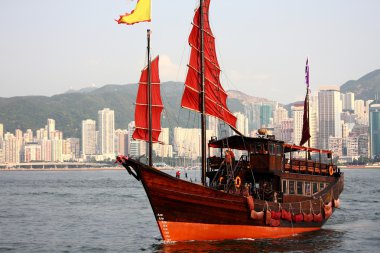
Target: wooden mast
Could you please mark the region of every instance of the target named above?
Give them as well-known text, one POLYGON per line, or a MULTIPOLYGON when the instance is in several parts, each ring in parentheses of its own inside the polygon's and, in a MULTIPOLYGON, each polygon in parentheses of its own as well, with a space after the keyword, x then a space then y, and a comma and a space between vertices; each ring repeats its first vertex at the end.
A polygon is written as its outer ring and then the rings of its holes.
MULTIPOLYGON (((307 84, 306 88, 307 88, 306 98, 307 108, 307 117, 309 126, 309 134, 310 132, 310 123, 309 104, 309 82, 310 82, 309 78, 309 74, 308 57, 307 60, 307 81, 306 79, 307 84)), ((307 160, 311 160, 311 155, 309 150, 307 153, 307 160)), ((308 140, 308 148, 310 148, 310 141, 311 135, 308 140)))
POLYGON ((205 79, 204 70, 204 44, 203 21, 203 0, 200 0, 200 11, 199 16, 200 20, 200 25, 199 29, 200 33, 200 65, 201 69, 200 70, 201 92, 201 103, 200 107, 201 115, 201 165, 202 171, 201 180, 203 185, 206 185, 206 126, 205 103, 205 90, 204 83, 205 79))
POLYGON ((148 154, 149 152, 148 161, 148 165, 151 166, 153 165, 152 160, 152 105, 151 76, 151 68, 150 49, 150 33, 151 35, 150 29, 147 29, 147 55, 148 61, 147 65, 148 79, 148 106, 149 110, 148 117, 149 140, 148 145, 148 154))
MULTIPOLYGON (((309 115, 310 117, 309 110, 309 87, 307 87, 307 92, 306 96, 307 104, 307 117, 309 121, 309 132, 310 130, 310 119, 309 115)), ((310 137, 308 140, 308 148, 310 148, 310 137)), ((309 153, 309 158, 310 156, 310 151, 309 153)))

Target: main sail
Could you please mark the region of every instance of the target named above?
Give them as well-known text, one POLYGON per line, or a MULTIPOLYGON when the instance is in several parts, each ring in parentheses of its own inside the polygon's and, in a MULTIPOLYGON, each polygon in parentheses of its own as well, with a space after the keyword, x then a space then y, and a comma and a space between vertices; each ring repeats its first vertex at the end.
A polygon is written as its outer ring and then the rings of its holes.
MULTIPOLYGON (((205 113, 208 115, 214 116, 224 121, 232 127, 236 129, 236 117, 231 113, 227 107, 227 94, 221 85, 220 80, 220 72, 221 72, 216 55, 215 40, 210 27, 209 20, 209 10, 210 0, 205 0, 203 6, 203 28, 204 44, 204 71, 205 113)), ((201 51, 200 24, 200 9, 198 8, 195 12, 193 23, 193 27, 188 40, 191 50, 190 59, 189 61, 184 93, 182 99, 181 106, 185 108, 199 112, 201 112, 201 94, 202 90, 201 67, 201 51)))
MULTIPOLYGON (((135 117, 135 130, 132 136, 132 138, 136 140, 140 140, 149 141, 149 109, 148 100, 149 102, 148 93, 148 69, 146 66, 142 71, 139 83, 139 87, 136 100, 135 117)), ((158 56, 151 61, 150 69, 151 75, 151 86, 152 108, 152 142, 158 142, 159 135, 161 132, 161 113, 163 109, 163 104, 161 99, 160 90, 159 67, 159 58, 158 56)))

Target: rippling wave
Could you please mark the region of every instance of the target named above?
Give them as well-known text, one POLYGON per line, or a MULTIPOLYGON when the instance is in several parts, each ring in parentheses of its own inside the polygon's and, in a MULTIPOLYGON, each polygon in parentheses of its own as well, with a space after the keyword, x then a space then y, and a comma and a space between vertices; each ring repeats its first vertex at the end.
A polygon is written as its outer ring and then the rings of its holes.
MULTIPOLYGON (((321 230, 293 236, 289 238, 257 240, 246 239, 219 241, 163 243, 147 198, 140 182, 136 181, 124 171, 64 171, 58 172, 40 171, 0 172, 0 252, 170 252, 378 252, 380 245, 380 219, 379 192, 380 170, 345 170, 345 189, 341 196, 341 208, 336 210, 331 218, 321 230)), ((189 176, 195 181, 198 171, 189 171, 189 176)))

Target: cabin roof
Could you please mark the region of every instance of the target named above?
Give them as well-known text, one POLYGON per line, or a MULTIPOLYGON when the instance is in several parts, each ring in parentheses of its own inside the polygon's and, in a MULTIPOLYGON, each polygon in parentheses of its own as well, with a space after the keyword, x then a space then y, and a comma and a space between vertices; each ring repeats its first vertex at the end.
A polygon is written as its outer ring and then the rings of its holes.
POLYGON ((284 152, 299 151, 306 151, 319 153, 326 154, 332 153, 332 151, 330 150, 325 150, 313 148, 309 148, 304 146, 300 146, 293 144, 285 143, 284 146, 284 152))
POLYGON ((285 143, 282 141, 265 137, 259 138, 261 137, 250 137, 234 135, 226 138, 214 140, 210 140, 208 146, 214 148, 228 148, 240 150, 248 150, 250 145, 254 143, 278 143, 283 145, 285 153, 295 151, 306 151, 319 153, 326 154, 332 153, 332 150, 325 150, 300 146, 293 144, 285 143))
POLYGON ((228 148, 240 150, 248 150, 250 144, 261 142, 261 143, 265 142, 278 143, 282 144, 285 142, 278 140, 272 139, 264 137, 263 138, 257 137, 249 137, 243 136, 236 135, 225 138, 216 140, 210 140, 208 146, 214 148, 228 148))

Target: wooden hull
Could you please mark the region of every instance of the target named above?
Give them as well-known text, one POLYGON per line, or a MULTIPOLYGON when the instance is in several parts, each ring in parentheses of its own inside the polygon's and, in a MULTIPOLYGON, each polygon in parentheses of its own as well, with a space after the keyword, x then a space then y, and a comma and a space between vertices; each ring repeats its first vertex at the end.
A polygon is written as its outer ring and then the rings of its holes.
MULTIPOLYGON (((175 178, 160 171, 130 159, 122 163, 130 173, 132 168, 136 173, 136 178, 141 181, 146 192, 163 238, 165 242, 175 241, 198 240, 216 240, 246 238, 276 238, 290 236, 294 234, 318 230, 328 220, 323 218, 322 222, 303 222, 295 223, 284 220, 280 220, 280 225, 276 227, 272 227, 265 224, 265 219, 257 220, 251 219, 250 214, 251 212, 247 204, 246 198, 242 196, 230 194, 175 178)), ((327 202, 329 198, 337 199, 343 188, 343 177, 337 178, 335 183, 331 185, 331 189, 325 189, 327 194, 321 195, 318 199, 306 202, 315 205, 321 205, 322 201, 327 202)), ((269 202, 267 207, 265 201, 255 200, 255 210, 260 211, 268 207, 273 210, 278 210, 278 203, 269 202)), ((300 204, 299 203, 288 203, 282 205, 296 211, 300 204)))
POLYGON ((252 238, 256 239, 261 238, 276 238, 287 237, 295 234, 319 230, 321 227, 273 227, 265 226, 243 225, 228 225, 214 224, 196 223, 176 222, 166 221, 168 222, 158 221, 159 228, 163 238, 166 242, 175 241, 205 240, 222 240, 231 239, 252 238))

